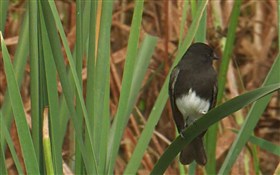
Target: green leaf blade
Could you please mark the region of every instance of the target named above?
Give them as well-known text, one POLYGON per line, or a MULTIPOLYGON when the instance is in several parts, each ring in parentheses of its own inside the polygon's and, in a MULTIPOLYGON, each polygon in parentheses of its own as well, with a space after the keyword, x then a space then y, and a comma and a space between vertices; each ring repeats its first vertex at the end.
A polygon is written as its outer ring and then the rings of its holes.
POLYGON ((15 120, 19 136, 20 144, 26 168, 28 174, 39 174, 39 166, 36 156, 34 147, 29 130, 27 123, 23 105, 21 98, 19 89, 18 84, 16 80, 15 75, 8 51, 4 42, 4 40, 1 31, 0 33, 1 41, 1 45, 3 54, 4 66, 4 70, 6 75, 7 81, 7 86, 11 102, 12 109, 15 117, 15 120))

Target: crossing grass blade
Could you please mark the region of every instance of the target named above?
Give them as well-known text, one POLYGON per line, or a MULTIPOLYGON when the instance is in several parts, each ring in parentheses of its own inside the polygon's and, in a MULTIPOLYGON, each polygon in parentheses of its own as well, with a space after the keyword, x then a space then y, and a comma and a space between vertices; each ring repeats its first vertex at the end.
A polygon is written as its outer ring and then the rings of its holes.
POLYGON ((29 130, 27 123, 25 114, 22 100, 21 98, 18 84, 16 80, 15 74, 10 58, 8 51, 4 42, 4 40, 1 31, 0 33, 1 41, 1 45, 4 63, 4 69, 6 76, 7 82, 7 86, 11 102, 12 109, 14 114, 15 120, 16 125, 19 136, 20 145, 22 152, 24 161, 26 168, 28 174, 39 174, 39 169, 38 162, 36 156, 34 147, 29 130))
POLYGON ((262 87, 244 94, 236 97, 215 108, 211 110, 206 114, 195 122, 194 124, 187 128, 183 131, 184 139, 180 136, 177 137, 167 149, 156 164, 151 173, 152 174, 163 174, 164 172, 172 161, 185 145, 189 143, 197 136, 202 132, 215 123, 236 111, 257 100, 261 98, 265 98, 275 91, 280 89, 280 83, 275 84, 268 86, 262 87))

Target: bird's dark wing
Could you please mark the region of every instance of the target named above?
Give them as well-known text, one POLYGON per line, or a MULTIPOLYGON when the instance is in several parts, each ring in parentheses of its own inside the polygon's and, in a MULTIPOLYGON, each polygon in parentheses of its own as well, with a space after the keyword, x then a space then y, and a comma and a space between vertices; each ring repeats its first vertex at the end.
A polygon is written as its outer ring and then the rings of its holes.
POLYGON ((182 115, 178 109, 176 103, 175 95, 174 90, 176 81, 180 71, 177 67, 175 67, 172 72, 170 76, 169 87, 169 93, 170 101, 172 109, 173 117, 177 127, 179 133, 184 129, 184 125, 185 123, 184 119, 182 115))
POLYGON ((212 96, 211 105, 209 110, 215 107, 216 105, 217 94, 218 90, 217 81, 216 81, 213 88, 212 96))

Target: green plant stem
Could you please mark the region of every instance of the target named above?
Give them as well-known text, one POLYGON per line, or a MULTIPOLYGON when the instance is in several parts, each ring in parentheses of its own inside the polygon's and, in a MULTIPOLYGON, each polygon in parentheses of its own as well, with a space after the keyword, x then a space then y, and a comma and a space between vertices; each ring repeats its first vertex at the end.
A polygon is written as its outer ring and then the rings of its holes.
POLYGON ((7 14, 9 2, 8 0, 1 0, 0 3, 0 32, 1 30, 4 36, 4 33, 6 21, 7 14))
MULTIPOLYGON (((231 55, 233 50, 235 37, 235 32, 237 27, 239 14, 240 14, 240 9, 242 1, 238 0, 234 2, 234 6, 232 11, 231 14, 228 33, 227 34, 227 38, 225 48, 223 55, 218 77, 218 88, 217 101, 217 105, 221 104, 224 92, 226 81, 228 67, 231 55)), ((208 162, 206 165, 206 169, 207 173, 212 174, 216 174, 216 144, 218 127, 218 123, 217 123, 212 126, 209 129, 206 135, 207 145, 207 152, 208 162)))
POLYGON ((30 51, 30 70, 31 84, 30 88, 31 96, 31 107, 32 129, 32 136, 36 155, 39 162, 39 168, 41 173, 43 172, 42 165, 43 161, 42 152, 42 141, 40 133, 41 129, 40 109, 39 88, 39 69, 38 38, 38 27, 37 23, 38 19, 36 18, 38 17, 37 12, 37 1, 29 1, 29 33, 32 33, 32 35, 29 35, 30 51))
MULTIPOLYGON (((83 51, 83 38, 82 19, 82 0, 77 0, 76 3, 76 56, 74 62, 75 60, 77 74, 80 86, 83 88, 82 79, 82 71, 83 51)), ((75 145, 75 174, 82 174, 83 167, 83 163, 81 153, 79 150, 79 148, 80 150, 78 141, 76 138, 75 145)), ((82 108, 80 104, 78 102, 76 106, 77 115, 79 123, 78 124, 80 128, 84 128, 82 127, 83 123, 83 119, 82 108)), ((78 96, 78 92, 76 92, 76 96, 78 96)))

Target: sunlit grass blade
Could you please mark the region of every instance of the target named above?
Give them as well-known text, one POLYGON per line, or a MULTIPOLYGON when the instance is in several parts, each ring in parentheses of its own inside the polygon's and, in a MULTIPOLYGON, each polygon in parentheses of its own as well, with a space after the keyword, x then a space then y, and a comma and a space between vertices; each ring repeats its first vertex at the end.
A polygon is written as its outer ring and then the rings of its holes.
MULTIPOLYGON (((137 170, 140 165, 142 158, 151 138, 155 127, 161 115, 163 109, 166 104, 166 102, 168 98, 168 91, 167 93, 170 71, 165 81, 154 105, 153 109, 143 130, 132 156, 134 159, 129 160, 133 162, 133 165, 129 170, 127 168, 126 172, 133 174, 136 174, 137 170)), ((208 1, 202 1, 204 2, 200 5, 198 9, 197 14, 190 27, 187 35, 184 40, 183 40, 181 49, 179 49, 175 60, 172 66, 173 67, 177 64, 183 55, 186 49, 188 48, 192 41, 194 37, 198 27, 200 19, 208 1)))
POLYGON ((123 133, 128 120, 128 117, 125 115, 127 111, 126 111, 129 98, 129 93, 131 89, 131 86, 137 53, 139 36, 140 36, 140 29, 141 25, 143 8, 144 4, 144 0, 135 1, 135 5, 130 32, 126 57, 123 76, 121 89, 119 102, 116 116, 115 117, 111 129, 109 138, 108 153, 108 174, 112 174, 113 169, 116 159, 121 139, 123 133))
MULTIPOLYGON (((241 128, 238 134, 236 139, 233 143, 219 172, 221 174, 227 174, 230 170, 242 149, 253 132, 256 125, 261 115, 265 109, 272 95, 273 94, 270 94, 265 97, 254 103, 250 109, 249 113, 248 113, 244 123, 241 128)), ((280 73, 279 75, 280 67, 280 58, 279 53, 266 78, 266 79, 263 84, 264 87, 271 84, 278 83, 280 82, 280 73)))
MULTIPOLYGON (((234 5, 233 9, 231 13, 228 31, 226 40, 225 49, 224 48, 221 64, 219 69, 218 80, 218 88, 217 101, 217 105, 219 105, 222 101, 223 96, 226 82, 227 74, 228 67, 232 52, 233 52, 235 38, 236 30, 238 22, 238 19, 240 12, 242 0, 238 0, 234 1, 234 5)), ((206 169, 207 173, 212 174, 216 174, 216 144, 218 127, 218 123, 210 127, 207 133, 206 134, 206 149, 208 160, 208 164, 207 162, 206 169)))
POLYGON ((195 122, 194 124, 187 128, 183 131, 184 139, 180 136, 177 137, 168 148, 156 164, 154 168, 150 174, 163 174, 167 167, 186 144, 190 143, 193 139, 210 126, 234 112, 259 99, 267 97, 271 93, 275 91, 280 89, 280 83, 275 84, 268 86, 262 87, 244 94, 236 97, 215 108, 211 110, 206 114, 195 122))
POLYGON ((1 32, 0 33, 1 41, 1 45, 4 63, 4 69, 6 76, 7 82, 7 86, 11 102, 11 104, 15 118, 16 125, 19 136, 20 145, 22 152, 26 169, 28 174, 39 174, 39 170, 38 161, 37 161, 34 147, 29 130, 27 123, 25 114, 22 100, 21 98, 19 89, 18 84, 16 80, 14 70, 10 60, 10 57, 7 49, 1 32))

